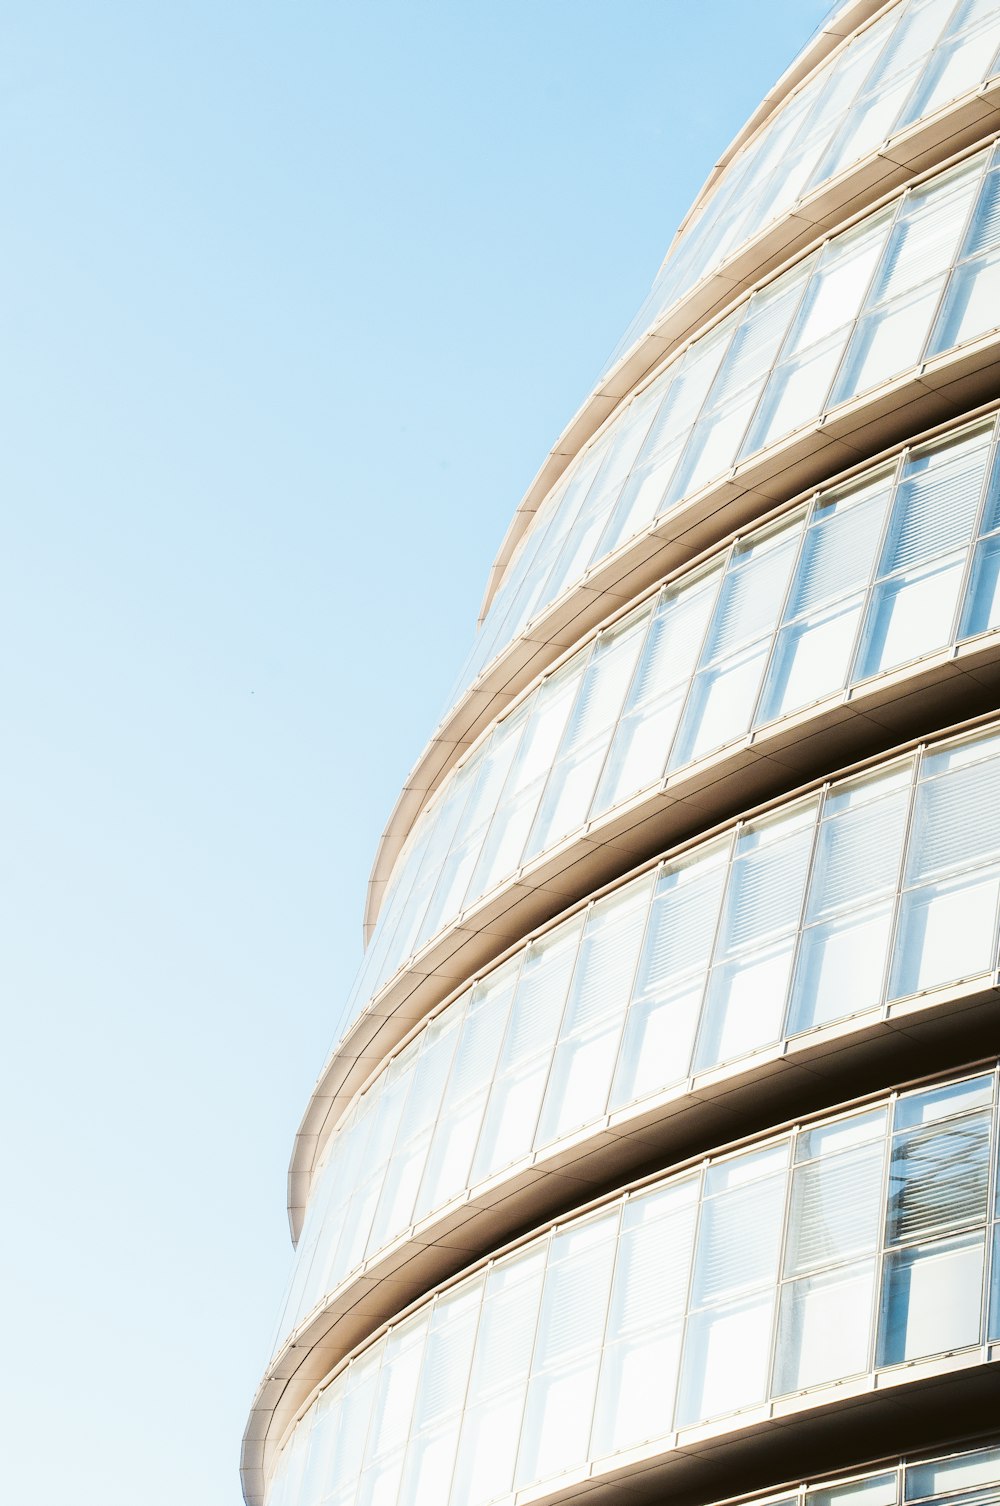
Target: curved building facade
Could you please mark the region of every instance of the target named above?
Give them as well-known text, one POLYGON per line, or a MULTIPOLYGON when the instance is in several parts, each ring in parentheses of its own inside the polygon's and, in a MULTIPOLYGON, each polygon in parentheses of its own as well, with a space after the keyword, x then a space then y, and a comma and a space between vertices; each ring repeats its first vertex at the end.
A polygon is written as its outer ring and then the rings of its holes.
POLYGON ((475 646, 384 831, 368 888, 365 959, 292 1149, 288 1210, 297 1252, 271 1355, 243 1439, 247 1506, 505 1506, 674 1500, 686 1506, 976 1506, 1000 1500, 1000 373, 1000 0, 851 0, 837 8, 741 131, 688 213, 639 314, 517 509, 490 576, 475 646))

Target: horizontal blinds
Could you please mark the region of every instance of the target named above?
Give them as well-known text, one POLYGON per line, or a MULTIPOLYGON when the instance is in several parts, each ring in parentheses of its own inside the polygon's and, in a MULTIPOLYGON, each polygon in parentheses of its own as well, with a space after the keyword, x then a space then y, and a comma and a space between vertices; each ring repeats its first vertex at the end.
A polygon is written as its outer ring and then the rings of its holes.
POLYGON ((878 1240, 882 1202, 883 1142, 879 1142, 798 1168, 794 1178, 788 1242, 785 1259, 785 1275, 796 1275, 873 1250, 878 1240))
POLYGON ((556 1364, 582 1350, 597 1348, 603 1334, 618 1225, 616 1220, 609 1224, 608 1236, 597 1246, 549 1267, 546 1274, 537 1341, 532 1367, 536 1371, 556 1364))
POLYGON ((627 889, 623 895, 595 907, 589 915, 576 967, 563 1030, 564 1035, 584 1029, 607 1014, 624 1009, 632 982, 648 908, 649 885, 627 889))
POLYGON ((736 334, 712 391, 708 406, 714 409, 761 377, 771 366, 798 299, 804 278, 801 274, 791 279, 782 279, 774 290, 755 295, 736 334))
POLYGON ((988 759, 919 785, 907 875, 909 882, 917 882, 1000 855, 1000 760, 988 759))
POLYGON ((693 671, 697 654, 703 639, 708 616, 718 588, 720 573, 715 571, 711 578, 666 600, 657 611, 650 628, 629 694, 628 709, 648 704, 665 691, 688 679, 693 671))
POLYGON ((616 1274, 610 1329, 617 1335, 657 1326, 684 1313, 686 1303, 691 1255, 697 1209, 694 1204, 663 1219, 637 1227, 623 1237, 616 1274))
POLYGON ((776 1277, 785 1186, 785 1176, 764 1179, 744 1188, 708 1200, 703 1204, 695 1277, 694 1305, 711 1303, 773 1281, 776 1277))
POLYGON ((706 968, 709 961, 726 869, 718 865, 701 876, 667 888, 654 900, 644 946, 637 992, 641 995, 653 994, 673 979, 698 968, 706 968))
POLYGON ((898 1136, 893 1149, 890 1182, 888 1236, 891 1241, 922 1239, 933 1233, 984 1219, 986 1214, 991 1114, 982 1113, 968 1116, 931 1131, 920 1131, 898 1136))
POLYGON ((725 579, 718 609, 714 614, 704 661, 711 662, 727 657, 743 644, 755 641, 773 630, 781 608, 785 585, 798 545, 798 525, 793 532, 755 546, 752 551, 735 557, 725 579))
POLYGON ((650 616, 648 611, 618 632, 599 639, 577 696, 559 756, 585 745, 597 737, 604 736, 617 719, 629 677, 630 661, 636 657, 650 616))
POLYGON ((910 463, 904 472, 897 495, 883 570, 887 574, 945 554, 967 543, 974 525, 989 447, 989 435, 935 452, 910 463))
POLYGON ((787 614, 788 618, 811 612, 856 591, 868 583, 890 489, 888 478, 875 492, 850 504, 839 504, 836 511, 824 518, 808 531, 787 614))
POLYGON ((470 1400, 474 1401, 523 1380, 527 1376, 535 1330, 540 1278, 488 1296, 484 1304, 477 1338, 475 1360, 470 1390, 470 1400))
POLYGON ((965 256, 971 256, 993 248, 1000 243, 1000 170, 995 169, 986 176, 964 251, 965 256))
POLYGON ((523 968, 502 1053, 501 1071, 527 1059, 540 1050, 548 1048, 554 1040, 566 995, 579 941, 582 921, 574 926, 555 931, 530 947, 523 968))
POLYGON ((924 193, 914 194, 891 235, 869 304, 897 297, 945 272, 954 261, 967 214, 979 182, 978 171, 970 177, 966 175, 949 190, 944 185, 936 184, 924 193))
POLYGON ((908 7, 866 84, 866 89, 871 88, 873 83, 896 76, 911 64, 919 60, 932 48, 954 9, 955 0, 932 0, 925 5, 908 7))
POLYGON ((723 932, 723 949, 732 952, 753 944, 764 937, 776 935, 797 926, 813 833, 811 825, 783 840, 751 852, 733 865, 723 932))
POLYGON ((469 1293, 462 1292, 457 1311, 451 1311, 447 1301, 438 1307, 428 1339, 417 1397, 416 1427, 420 1428, 457 1412, 463 1405, 479 1312, 476 1289, 469 1293))
POLYGON ((471 1094, 480 1090, 492 1079, 507 1018, 512 987, 500 997, 492 999, 477 1009, 470 1009, 464 1024, 452 1074, 449 1080, 446 1098, 446 1104, 458 1104, 471 1094))
POLYGON ((881 800, 857 807, 822 823, 809 898, 808 915, 810 919, 825 916, 891 890, 896 883, 910 792, 902 790, 881 800))

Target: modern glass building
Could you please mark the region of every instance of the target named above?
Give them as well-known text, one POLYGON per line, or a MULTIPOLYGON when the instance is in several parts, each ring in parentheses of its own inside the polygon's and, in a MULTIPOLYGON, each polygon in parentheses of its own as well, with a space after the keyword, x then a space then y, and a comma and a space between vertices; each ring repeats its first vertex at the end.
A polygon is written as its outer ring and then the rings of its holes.
POLYGON ((1000 0, 849 0, 834 12, 741 131, 685 217, 640 314, 518 507, 491 573, 473 652, 384 832, 368 889, 365 960, 296 1138, 288 1185, 295 1262, 276 1337, 244 1437, 243 1482, 248 1506, 513 1506, 677 1501, 678 1506, 985 1506, 1000 1490, 1000 0))

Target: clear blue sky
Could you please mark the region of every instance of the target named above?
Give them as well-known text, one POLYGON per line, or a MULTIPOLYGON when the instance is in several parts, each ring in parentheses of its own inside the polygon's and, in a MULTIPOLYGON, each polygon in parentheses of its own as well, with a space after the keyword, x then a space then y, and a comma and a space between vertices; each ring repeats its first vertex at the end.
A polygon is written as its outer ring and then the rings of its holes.
POLYGON ((491 558, 525 486, 646 291, 676 223, 719 153, 828 8, 827 0, 419 0, 34 1, 6 8, 0 50, 2 249, 2 884, 0 962, 7 1015, 2 1094, 5 1162, 3 1496, 33 1506, 237 1506, 239 1440, 290 1263, 283 1183, 292 1137, 359 960, 365 879, 383 823, 465 653, 491 558))

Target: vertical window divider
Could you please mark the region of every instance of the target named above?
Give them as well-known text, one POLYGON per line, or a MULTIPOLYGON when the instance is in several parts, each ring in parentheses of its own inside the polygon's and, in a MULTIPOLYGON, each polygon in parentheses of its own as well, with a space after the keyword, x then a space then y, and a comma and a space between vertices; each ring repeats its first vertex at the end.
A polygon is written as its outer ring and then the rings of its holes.
POLYGON ((665 866, 664 862, 659 862, 652 871, 652 881, 641 935, 627 995, 622 1013, 620 1027, 604 1105, 604 1115, 608 1116, 611 1111, 611 1102, 621 1058, 630 1013, 635 993, 636 985, 643 961, 658 882, 665 866))
POLYGON ((869 618, 873 604, 875 589, 882 577, 881 570, 882 560, 895 519, 903 474, 911 452, 911 446, 905 446, 896 457, 887 501, 878 539, 872 557, 872 564, 867 585, 864 592, 853 642, 848 660, 844 686, 845 691, 849 691, 864 680, 857 678, 866 641, 869 618))
POLYGON ((608 1332, 611 1308, 614 1297, 615 1282, 622 1251, 624 1211, 628 1205, 628 1197, 618 1199, 618 1214, 614 1250, 604 1306, 604 1316, 596 1351, 596 1366, 590 1416, 590 1423, 587 1433, 587 1460, 594 1459, 593 1440, 597 1416, 597 1406, 604 1361, 608 1343, 608 1332))
POLYGON ((811 498, 801 509, 794 509, 786 515, 784 521, 789 522, 799 510, 802 514, 798 546, 783 592, 779 609, 777 613, 759 683, 748 722, 747 731, 751 735, 758 727, 758 716, 768 684, 768 680, 779 635, 785 620, 785 615, 797 583, 799 571, 802 565, 809 525, 814 509, 815 498, 811 498))
POLYGON ((816 867, 825 811, 831 785, 830 781, 826 779, 817 793, 817 804, 812 841, 804 879, 803 891, 789 972, 789 978, 782 1016, 780 1039, 783 1051, 788 1041, 792 1004, 794 996, 798 965, 805 937, 806 916, 816 867))
POLYGON ((970 586, 978 544, 983 534, 983 524, 990 491, 990 483, 994 467, 998 460, 997 437, 997 421, 994 415, 992 429, 975 517, 968 544, 952 622, 949 646, 957 646, 960 640, 961 626, 967 603, 966 598, 970 586))
POLYGON ((782 1300, 785 1286, 784 1275, 786 1248, 790 1226, 797 1142, 802 1127, 796 1123, 786 1138, 788 1147, 788 1156, 785 1173, 786 1181, 778 1243, 778 1255, 774 1286, 774 1295, 764 1400, 772 1414, 775 1400, 775 1387, 782 1300))
POLYGON ((784 1053, 787 1041, 787 1027, 795 986, 797 965, 802 947, 807 909, 817 858, 822 828, 822 820, 830 785, 828 780, 819 790, 815 808, 809 854, 806 866, 796 928, 793 934, 792 953, 789 964, 788 978, 778 1041, 784 1053))
POLYGON ((662 776, 664 780, 677 766, 672 764, 671 758, 685 724, 685 718, 705 656, 707 646, 710 640, 723 590, 730 571, 735 553, 741 541, 738 534, 719 555, 719 574, 715 597, 707 614, 697 653, 692 660, 693 668, 688 680, 678 712, 676 724, 665 756, 662 776))
POLYGON ((457 1413, 458 1423, 454 1455, 448 1480, 448 1489, 442 1501, 449 1502, 452 1489, 465 1427, 465 1422, 469 1412, 469 1402, 471 1387, 471 1380, 476 1358, 489 1279, 497 1263, 496 1258, 491 1256, 482 1271, 482 1285, 477 1309, 464 1386, 462 1390, 462 1403, 457 1413))
MULTIPOLYGON (((523 1385, 523 1393, 515 1439, 515 1444, 511 1469, 511 1493, 517 1493, 517 1470, 524 1439, 529 1392, 534 1371, 534 1362, 539 1340, 539 1332, 545 1295, 546 1281, 550 1270, 549 1263, 553 1238, 561 1225, 554 1223, 549 1226, 544 1237, 544 1258, 538 1292, 534 1328, 523 1385)), ((470 1363, 470 1377, 472 1367, 470 1363)))
POLYGON ((983 1288, 980 1339, 984 1345, 989 1345, 991 1325, 991 1296, 994 1272, 996 1237, 998 1209, 996 1196, 997 1182, 1000 1175, 1000 1083, 1000 1071, 995 1064, 993 1071, 993 1092, 991 1120, 990 1151, 988 1169, 987 1202, 984 1243, 983 1288))
MULTIPOLYGON (((577 946, 562 1005, 554 1031, 541 1091, 539 1095, 530 1142, 532 1156, 540 1148, 537 1142, 542 1116, 562 1035, 562 1030, 573 995, 574 986, 582 966, 584 943, 591 917, 595 908, 595 902, 592 898, 578 914, 583 915, 577 946)), ((557 926, 545 934, 552 934, 557 930, 557 926)))
MULTIPOLYGON (((929 320, 919 361, 921 365, 933 355, 937 327, 957 270, 969 259, 963 253, 970 230, 975 222, 986 176, 989 170, 988 152, 987 148, 979 150, 981 158, 978 181, 963 222, 961 232, 956 240, 956 254, 944 277, 933 312, 929 320)), ((974 160, 976 153, 972 152, 967 160, 974 160)), ((958 163, 955 168, 961 168, 962 163, 958 163)))
POLYGON ((895 892, 892 899, 892 911, 880 990, 878 1007, 883 1017, 887 1016, 896 943, 902 916, 902 906, 907 864, 911 841, 925 745, 921 745, 912 755, 911 762, 909 797, 898 862, 895 892))
POLYGON ((679 1431, 677 1419, 682 1399, 692 1314, 694 1283, 698 1264, 699 1246, 706 1196, 706 1172, 711 1163, 711 1157, 703 1157, 698 1168, 698 1186, 696 1210, 691 1240, 691 1248, 683 1308, 680 1315, 681 1331, 681 1341, 678 1347, 677 1378, 671 1422, 674 1435, 679 1431))
POLYGON ((587 807, 587 814, 584 825, 589 825, 590 821, 603 812, 593 812, 595 806, 617 733, 623 722, 632 688, 637 679, 645 650, 649 641, 660 602, 665 593, 665 587, 661 586, 654 596, 649 599, 646 629, 620 702, 617 717, 610 730, 596 776, 592 795, 587 807))
MULTIPOLYGON (((891 214, 887 215, 886 230, 880 251, 875 260, 867 283, 856 307, 853 317, 849 322, 849 331, 845 338, 840 358, 832 375, 831 381, 814 423, 818 426, 822 426, 831 410, 829 405, 832 394, 836 391, 840 375, 849 357, 854 335, 862 318, 867 310, 869 298, 878 281, 893 233, 911 197, 912 189, 906 188, 896 201, 891 214)), ((838 408, 845 403, 855 400, 856 394, 833 406, 838 408)))
POLYGON ((714 971, 734 873, 739 839, 749 823, 741 819, 734 826, 730 835, 729 852, 710 947, 708 951, 697 1018, 692 1034, 688 1070, 687 1083, 689 1088, 696 1075, 694 1068, 698 1058, 700 1041, 706 1021, 706 1006, 714 971))
POLYGON ((886 1118, 885 1122, 879 1228, 878 1237, 873 1254, 874 1266, 872 1313, 869 1337, 868 1374, 874 1375, 879 1367, 879 1346, 882 1324, 882 1308, 886 1268, 889 1190, 895 1127, 895 1108, 899 1097, 898 1090, 892 1090, 885 1103, 886 1118))

